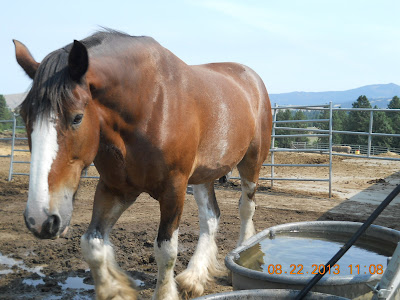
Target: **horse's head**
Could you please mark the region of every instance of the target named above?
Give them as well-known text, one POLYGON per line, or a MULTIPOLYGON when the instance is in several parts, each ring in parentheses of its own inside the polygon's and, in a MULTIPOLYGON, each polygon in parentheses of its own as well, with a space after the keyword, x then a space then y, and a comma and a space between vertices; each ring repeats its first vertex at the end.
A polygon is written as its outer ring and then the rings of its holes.
POLYGON ((39 238, 56 238, 66 233, 71 219, 73 207, 73 199, 77 190, 82 170, 92 162, 96 154, 99 141, 99 122, 89 85, 86 79, 89 65, 88 52, 83 44, 76 41, 71 45, 50 54, 40 63, 36 62, 26 47, 18 41, 14 41, 17 61, 33 81, 32 87, 20 108, 21 115, 25 121, 31 153, 29 192, 27 204, 24 216, 27 227, 39 238))

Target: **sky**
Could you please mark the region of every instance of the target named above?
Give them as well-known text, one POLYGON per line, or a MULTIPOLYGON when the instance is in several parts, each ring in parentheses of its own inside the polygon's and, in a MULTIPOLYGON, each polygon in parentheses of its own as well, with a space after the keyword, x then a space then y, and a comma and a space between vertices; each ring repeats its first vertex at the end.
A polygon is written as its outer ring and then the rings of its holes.
POLYGON ((0 29, 0 93, 5 95, 24 92, 29 89, 31 81, 16 62, 12 39, 17 39, 26 45, 36 60, 40 62, 47 54, 70 43, 75 39, 83 39, 103 27, 119 30, 129 34, 151 36, 188 64, 197 64, 226 61, 240 62, 252 68, 262 77, 269 93, 283 93, 297 91, 317 92, 345 90, 371 84, 400 83, 400 0, 284 0, 212 1, 176 0, 161 1, 77 0, 60 1, 48 0, 27 1, 17 0, 3 2, 0 29))

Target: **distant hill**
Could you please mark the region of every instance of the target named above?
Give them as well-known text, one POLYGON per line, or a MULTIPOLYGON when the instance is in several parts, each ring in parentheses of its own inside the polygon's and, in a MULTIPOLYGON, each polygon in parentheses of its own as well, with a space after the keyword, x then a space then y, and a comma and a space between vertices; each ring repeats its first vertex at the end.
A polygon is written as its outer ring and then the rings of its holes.
POLYGON ((276 103, 281 106, 290 105, 311 105, 326 104, 331 101, 336 105, 340 104, 343 107, 352 107, 352 103, 355 102, 360 95, 366 95, 372 106, 376 105, 380 107, 386 108, 389 101, 396 95, 400 97, 400 86, 393 83, 381 84, 369 85, 344 91, 313 92, 296 92, 276 94, 270 94, 270 97, 272 105, 276 103))
POLYGON ((14 94, 4 95, 6 102, 8 106, 11 110, 14 110, 18 105, 22 103, 22 102, 25 98, 27 94, 28 93, 21 93, 19 94, 14 94))

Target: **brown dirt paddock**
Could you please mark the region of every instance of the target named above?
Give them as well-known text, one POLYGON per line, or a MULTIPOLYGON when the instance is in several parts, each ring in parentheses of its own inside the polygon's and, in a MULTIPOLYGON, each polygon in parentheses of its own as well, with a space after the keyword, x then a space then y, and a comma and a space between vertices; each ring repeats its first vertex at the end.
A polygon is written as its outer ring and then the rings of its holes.
MULTIPOLYGON (((0 158, 0 299, 92 299, 94 294, 93 289, 79 289, 72 283, 69 289, 66 285, 67 279, 79 277, 85 286, 93 284, 88 267, 82 258, 79 242, 89 223, 96 180, 90 179, 82 180, 76 199, 71 228, 67 237, 56 240, 38 240, 26 229, 22 216, 27 198, 28 176, 16 176, 12 182, 7 181, 9 165, 9 158, 0 158), (11 258, 18 261, 20 265, 8 266, 4 260, 11 258), (31 268, 41 267, 44 277, 40 277, 31 268)), ((261 182, 257 197, 257 208, 254 220, 258 231, 274 225, 298 221, 335 220, 364 221, 384 197, 390 192, 400 179, 400 162, 371 160, 339 157, 335 156, 333 164, 333 197, 329 199, 327 182, 275 182, 273 189, 268 182, 261 182)), ((149 299, 155 287, 157 270, 153 252, 153 246, 159 219, 158 203, 147 195, 143 194, 131 208, 127 210, 114 227, 112 238, 118 262, 122 268, 144 283, 139 289, 139 298, 149 299)), ((216 184, 216 192, 221 210, 220 228, 217 243, 219 247, 219 260, 222 262, 226 254, 235 247, 239 229, 239 221, 237 208, 240 195, 240 183, 235 180, 223 185, 216 184)), ((193 196, 188 193, 180 229, 178 262, 175 269, 178 274, 185 268, 195 248, 198 232, 197 208, 193 196)), ((276 177, 301 177, 328 178, 328 168, 285 168, 276 168, 276 177)), ((328 161, 328 156, 321 154, 300 154, 277 153, 276 163, 308 163, 323 164, 328 161)), ((400 230, 399 218, 400 214, 400 205, 397 198, 395 203, 391 204, 377 220, 377 224, 400 230)), ((206 286, 206 294, 232 290, 225 276, 206 286)), ((10 148, 9 144, 0 144, 0 155, 8 154, 10 148)), ((28 171, 28 165, 17 165, 17 171, 28 171)), ((28 154, 21 153, 16 159, 21 160, 29 159, 28 154)), ((262 176, 269 176, 270 169, 266 167, 262 172, 262 176)))

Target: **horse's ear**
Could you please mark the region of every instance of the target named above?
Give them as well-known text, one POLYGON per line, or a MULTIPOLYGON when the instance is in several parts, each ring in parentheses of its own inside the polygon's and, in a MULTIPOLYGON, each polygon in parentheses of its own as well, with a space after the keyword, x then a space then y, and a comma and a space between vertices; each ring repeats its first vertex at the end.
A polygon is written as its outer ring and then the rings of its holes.
POLYGON ((18 63, 23 69, 30 78, 33 79, 40 64, 40 63, 36 62, 31 54, 27 48, 24 44, 16 40, 13 40, 15 46, 16 58, 18 63))
POLYGON ((68 60, 68 67, 69 73, 72 79, 75 81, 79 82, 82 77, 84 76, 88 69, 89 63, 88 57, 88 53, 86 47, 80 42, 74 39, 74 43, 70 52, 68 60))

